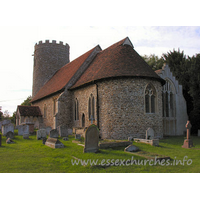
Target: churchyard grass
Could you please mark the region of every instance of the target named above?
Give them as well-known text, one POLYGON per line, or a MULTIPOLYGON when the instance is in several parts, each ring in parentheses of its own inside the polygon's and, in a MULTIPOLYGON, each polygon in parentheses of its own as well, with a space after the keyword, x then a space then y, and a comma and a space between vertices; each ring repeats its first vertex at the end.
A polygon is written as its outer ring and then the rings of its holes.
POLYGON ((171 137, 161 140, 158 147, 151 146, 147 144, 137 143, 133 142, 133 144, 139 147, 141 151, 149 152, 149 154, 156 154, 168 156, 172 159, 168 166, 162 166, 158 164, 152 166, 148 163, 145 165, 141 163, 147 158, 124 152, 124 147, 112 149, 103 149, 98 153, 83 153, 84 147, 72 142, 75 138, 69 135, 69 141, 65 141, 60 138, 59 139, 65 146, 65 148, 53 149, 42 144, 42 140, 36 140, 36 136, 32 135, 27 139, 23 139, 23 136, 18 136, 15 130, 15 137, 13 140, 16 144, 6 144, 6 138, 2 136, 2 147, 0 147, 0 172, 3 173, 146 173, 150 172, 154 173, 183 172, 200 172, 200 161, 199 157, 200 153, 200 137, 191 137, 195 146, 194 148, 188 149, 183 149, 181 146, 183 145, 184 137, 171 137), (80 164, 72 164, 75 160, 78 161, 78 159, 96 161, 98 160, 97 165, 92 166, 89 164, 84 166, 80 164), (120 164, 120 160, 125 162, 132 159, 133 155, 135 160, 140 160, 140 165, 132 164, 126 165, 120 164), (188 165, 186 161, 183 165, 175 165, 175 161, 179 160, 183 161, 185 156, 187 156, 186 160, 191 159, 193 164, 188 165), (115 162, 117 163, 115 166, 111 165, 115 162), (98 164, 103 161, 104 165, 98 164), (106 166, 108 162, 111 166, 106 166))

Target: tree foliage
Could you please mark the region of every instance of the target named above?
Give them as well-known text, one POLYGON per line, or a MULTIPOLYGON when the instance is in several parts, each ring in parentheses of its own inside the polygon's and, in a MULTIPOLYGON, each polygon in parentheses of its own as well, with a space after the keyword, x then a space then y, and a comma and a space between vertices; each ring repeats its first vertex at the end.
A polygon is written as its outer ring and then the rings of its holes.
POLYGON ((32 100, 32 96, 28 96, 26 100, 24 100, 24 101, 21 105, 27 106, 31 106, 30 100, 31 101, 32 100))
POLYGON ((178 51, 175 50, 167 52, 168 53, 163 54, 161 58, 158 58, 158 57, 154 55, 150 55, 149 57, 145 55, 143 58, 154 70, 161 69, 163 64, 166 63, 168 64, 173 74, 179 82, 183 87, 183 94, 186 100, 187 104, 187 112, 192 125, 192 131, 195 135, 196 134, 198 129, 200 129, 200 54, 196 54, 195 56, 190 57, 185 55, 183 50, 182 53, 179 48, 178 51))

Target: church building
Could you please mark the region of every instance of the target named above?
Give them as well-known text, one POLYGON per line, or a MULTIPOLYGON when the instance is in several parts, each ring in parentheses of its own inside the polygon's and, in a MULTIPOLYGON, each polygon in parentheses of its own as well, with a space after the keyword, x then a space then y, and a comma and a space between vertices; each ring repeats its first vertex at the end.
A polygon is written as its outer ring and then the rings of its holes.
POLYGON ((150 127, 155 131, 155 137, 161 138, 165 135, 182 135, 184 130, 184 125, 187 120, 186 105, 185 101, 182 95, 182 88, 175 79, 167 65, 161 70, 154 72, 136 51, 128 37, 103 50, 98 45, 71 62, 69 60, 69 45, 61 42, 58 44, 54 40, 51 44, 48 40, 35 44, 33 77, 32 106, 40 108, 42 119, 40 124, 40 128, 49 126, 55 129, 60 125, 64 125, 70 128, 88 127, 92 124, 96 124, 100 131, 101 138, 106 139, 126 139, 131 136, 134 137, 144 138, 146 130, 150 127), (181 114, 181 109, 184 110, 181 114))

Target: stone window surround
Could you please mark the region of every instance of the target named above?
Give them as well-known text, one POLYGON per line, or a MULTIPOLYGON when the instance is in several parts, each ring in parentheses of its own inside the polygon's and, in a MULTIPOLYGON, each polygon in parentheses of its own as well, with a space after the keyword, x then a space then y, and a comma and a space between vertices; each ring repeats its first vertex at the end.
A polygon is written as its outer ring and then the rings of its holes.
POLYGON ((88 112, 89 120, 91 121, 92 120, 91 117, 92 115, 94 121, 95 119, 95 99, 93 94, 90 94, 90 96, 88 102, 88 112))
MULTIPOLYGON (((144 113, 147 115, 153 115, 157 114, 158 110, 158 101, 157 97, 158 99, 157 94, 158 93, 157 90, 154 85, 150 82, 151 83, 149 83, 145 86, 144 95, 144 113), (151 85, 155 91, 155 100, 154 104, 155 112, 152 113, 150 109, 150 111, 148 114, 146 111, 146 99, 145 98, 146 94, 146 90, 149 85, 151 85)), ((151 109, 151 104, 150 106, 151 102, 151 100, 149 104, 150 108, 151 109)))

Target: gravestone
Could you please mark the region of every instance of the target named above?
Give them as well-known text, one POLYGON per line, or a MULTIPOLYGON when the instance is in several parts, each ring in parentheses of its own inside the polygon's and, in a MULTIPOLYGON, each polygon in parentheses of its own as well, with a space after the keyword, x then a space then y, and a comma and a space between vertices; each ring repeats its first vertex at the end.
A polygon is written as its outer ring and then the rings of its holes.
POLYGON ((52 138, 58 138, 59 136, 58 130, 56 129, 54 129, 49 132, 49 137, 52 138))
POLYGON ((42 141, 44 145, 45 145, 47 138, 43 138, 42 141))
POLYGON ((1 130, 3 125, 11 124, 11 120, 4 120, 0 122, 0 130, 1 130))
POLYGON ((131 152, 135 152, 139 151, 139 148, 138 147, 133 145, 130 145, 124 149, 124 151, 131 152))
POLYGON ((18 128, 18 135, 23 136, 25 134, 29 134, 29 125, 23 124, 24 125, 19 125, 18 128))
POLYGON ((46 132, 46 135, 50 135, 49 134, 52 129, 51 127, 47 127, 45 128, 46 132))
POLYGON ((128 141, 133 141, 133 137, 128 137, 128 141))
POLYGON ((81 139, 81 134, 75 134, 75 139, 81 139))
POLYGON ((53 148, 64 148, 64 144, 59 141, 58 139, 54 138, 48 138, 45 143, 45 145, 50 147, 53 148))
POLYGON ((200 130, 198 130, 198 137, 200 137, 200 130))
POLYGON ((193 142, 190 138, 190 130, 192 126, 190 122, 191 121, 187 121, 186 127, 187 131, 187 139, 184 140, 184 144, 183 144, 182 148, 189 148, 193 147, 193 142))
POLYGON ((146 131, 146 138, 147 140, 151 140, 154 139, 154 130, 152 128, 148 128, 146 131))
POLYGON ((15 142, 13 141, 12 141, 9 137, 6 141, 6 144, 13 144, 15 142))
POLYGON ((61 125, 57 127, 58 133, 59 131, 59 136, 62 137, 67 137, 68 135, 68 127, 65 125, 61 125))
POLYGON ((93 124, 94 125, 89 126, 86 131, 85 136, 85 144, 84 153, 91 152, 95 153, 98 152, 99 148, 98 146, 99 140, 99 130, 97 126, 93 124))
POLYGON ((0 133, 0 147, 1 147, 2 135, 0 133))
POLYGON ((12 124, 4 124, 6 125, 2 125, 2 132, 3 136, 6 136, 7 133, 11 131, 12 132, 14 133, 14 125, 12 124))
POLYGON ((29 134, 23 134, 23 139, 29 139, 29 134))
POLYGON ((46 138, 47 134, 46 133, 46 129, 41 129, 37 131, 36 136, 37 140, 39 140, 45 138, 46 138))
POLYGON ((14 139, 14 132, 8 131, 10 132, 6 133, 6 138, 8 139, 9 138, 14 139))

